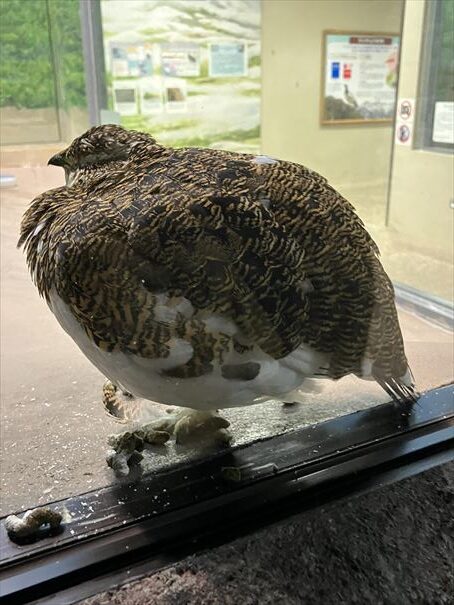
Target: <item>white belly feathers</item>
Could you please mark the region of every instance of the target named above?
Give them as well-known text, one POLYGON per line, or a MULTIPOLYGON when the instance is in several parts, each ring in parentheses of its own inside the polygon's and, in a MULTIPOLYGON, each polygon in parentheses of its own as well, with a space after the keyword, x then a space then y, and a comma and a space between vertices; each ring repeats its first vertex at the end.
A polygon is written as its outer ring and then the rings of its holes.
MULTIPOLYGON (((250 362, 260 364, 260 370, 253 379, 239 380, 223 376, 220 365, 216 365, 211 373, 199 377, 185 378, 173 378, 162 375, 161 371, 183 365, 191 359, 193 352, 191 344, 183 339, 175 338, 170 341, 170 353, 166 358, 152 359, 119 352, 107 352, 100 349, 90 339, 70 311, 67 305, 53 290, 50 295, 50 307, 62 327, 73 339, 85 355, 109 380, 139 397, 166 404, 205 410, 248 405, 283 396, 299 389, 312 391, 314 381, 306 380, 318 373, 320 368, 327 365, 328 361, 325 356, 304 345, 300 347, 284 358, 275 360, 257 347, 245 353, 232 352, 224 363, 235 365, 250 362)), ((227 324, 230 329, 236 329, 234 322, 218 317, 212 317, 204 320, 209 330, 219 331, 218 322, 227 324)), ((162 318, 172 322, 174 309, 165 307, 164 299, 159 310, 162 318)))

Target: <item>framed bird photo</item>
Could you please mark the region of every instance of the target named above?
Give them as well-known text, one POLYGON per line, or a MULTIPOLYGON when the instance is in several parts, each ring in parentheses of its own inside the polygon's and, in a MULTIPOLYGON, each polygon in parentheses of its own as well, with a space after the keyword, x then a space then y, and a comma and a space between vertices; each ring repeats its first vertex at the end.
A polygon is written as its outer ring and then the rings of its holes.
POLYGON ((338 124, 392 122, 395 110, 398 70, 400 38, 397 34, 356 32, 325 30, 323 34, 321 93, 321 125, 338 124))

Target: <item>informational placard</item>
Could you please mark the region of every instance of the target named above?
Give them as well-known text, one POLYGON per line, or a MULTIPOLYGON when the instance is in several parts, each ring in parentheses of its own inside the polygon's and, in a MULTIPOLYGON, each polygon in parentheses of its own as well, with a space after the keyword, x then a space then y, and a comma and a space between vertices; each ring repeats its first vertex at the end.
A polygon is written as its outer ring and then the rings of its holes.
POLYGON ((247 57, 247 43, 240 41, 221 41, 223 42, 211 43, 209 46, 209 75, 212 77, 230 77, 237 76, 241 77, 247 75, 248 58, 247 57))
POLYGON ((141 115, 147 115, 159 113, 162 113, 164 107, 163 102, 163 97, 161 77, 157 76, 158 77, 146 78, 141 79, 139 83, 140 97, 140 111, 141 115))
POLYGON ((448 144, 454 144, 454 102, 436 102, 435 106, 432 138, 433 142, 448 144))
POLYGON ((402 98, 398 100, 396 113, 395 128, 395 143, 398 145, 403 145, 408 147, 412 146, 414 130, 415 104, 415 99, 411 98, 402 98))
POLYGON ((321 105, 321 123, 326 124, 380 122, 392 122, 395 110, 399 49, 399 36, 392 34, 376 33, 336 32, 326 31, 324 35, 323 66, 321 105))
POLYGON ((161 44, 161 66, 163 75, 167 76, 182 77, 192 77, 200 75, 200 45, 193 43, 173 43, 161 44))
POLYGON ((151 44, 130 44, 115 42, 110 43, 112 77, 114 78, 129 77, 144 77, 153 75, 153 56, 151 44))
POLYGON ((136 81, 119 80, 113 82, 113 92, 114 110, 120 114, 120 116, 126 116, 135 115, 138 113, 137 94, 137 86, 136 81))
POLYGON ((183 112, 187 112, 187 85, 185 80, 177 78, 170 78, 165 80, 164 86, 165 92, 165 99, 166 103, 165 105, 166 111, 170 113, 183 112))

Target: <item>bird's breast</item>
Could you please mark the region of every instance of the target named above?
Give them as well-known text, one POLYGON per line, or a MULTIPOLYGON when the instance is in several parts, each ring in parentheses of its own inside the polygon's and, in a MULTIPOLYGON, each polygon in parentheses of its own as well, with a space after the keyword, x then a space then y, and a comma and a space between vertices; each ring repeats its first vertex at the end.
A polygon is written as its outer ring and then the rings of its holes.
MULTIPOLYGON (((185 338, 170 337, 165 357, 146 358, 129 352, 103 350, 92 340, 61 297, 53 289, 49 298, 50 308, 62 327, 71 337, 89 360, 111 381, 139 397, 170 405, 176 405, 201 409, 214 409, 247 405, 282 396, 299 388, 306 379, 315 375, 327 362, 325 356, 304 345, 282 359, 275 359, 255 345, 241 346, 235 340, 235 346, 227 346, 222 357, 214 357, 206 372, 193 376, 178 371, 190 364, 195 354, 193 341, 185 338)), ((216 342, 221 329, 226 339, 230 338, 233 343, 237 334, 234 322, 214 314, 206 314, 203 320, 206 342, 216 342)), ((155 316, 160 321, 170 323, 175 319, 175 304, 167 304, 166 297, 162 296, 156 301, 155 316)), ((190 312, 190 301, 179 301, 190 312)))

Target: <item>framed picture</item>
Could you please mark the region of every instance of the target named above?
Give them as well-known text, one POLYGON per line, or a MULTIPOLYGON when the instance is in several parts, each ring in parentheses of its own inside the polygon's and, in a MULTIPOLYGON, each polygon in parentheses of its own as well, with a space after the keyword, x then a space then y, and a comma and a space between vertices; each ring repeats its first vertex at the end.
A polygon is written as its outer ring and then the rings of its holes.
POLYGON ((321 105, 320 109, 321 125, 339 124, 392 122, 394 116, 396 99, 400 40, 398 34, 325 30, 323 34, 321 93, 321 105))

